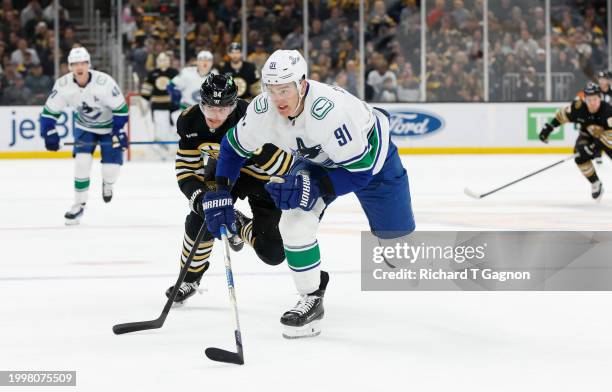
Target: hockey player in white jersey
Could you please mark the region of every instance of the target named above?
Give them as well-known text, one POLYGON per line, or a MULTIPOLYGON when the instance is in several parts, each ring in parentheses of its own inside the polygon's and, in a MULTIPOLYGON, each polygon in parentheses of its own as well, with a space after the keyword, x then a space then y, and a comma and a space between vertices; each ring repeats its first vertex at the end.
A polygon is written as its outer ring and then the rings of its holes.
POLYGON ((217 191, 207 193, 202 203, 208 229, 217 239, 222 224, 231 231, 235 220, 230 189, 238 176, 242 162, 258 150, 263 144, 271 142, 280 148, 295 155, 297 159, 289 174, 270 181, 265 187, 278 207, 283 210, 279 226, 288 265, 301 298, 294 308, 284 313, 281 318, 285 337, 290 338, 319 335, 319 322, 323 317, 323 297, 329 278, 327 274, 321 273, 321 257, 317 240, 318 225, 325 209, 336 197, 350 193, 355 193, 368 219, 372 233, 382 239, 397 238, 411 233, 415 227, 411 205, 407 173, 403 167, 396 148, 389 138, 389 114, 362 101, 340 88, 307 79, 307 68, 304 58, 296 50, 278 50, 269 57, 262 71, 263 92, 251 102, 244 117, 226 135, 222 141, 216 172, 217 191))
POLYGON ((171 97, 174 104, 180 107, 181 111, 200 102, 200 87, 209 73, 218 74, 218 70, 213 68, 214 60, 213 54, 208 51, 200 51, 197 56, 197 61, 196 66, 188 66, 182 69, 178 75, 173 78, 167 86, 167 90, 171 97))
POLYGON ((128 140, 123 128, 128 119, 128 108, 124 98, 116 82, 107 74, 91 69, 90 55, 84 47, 78 47, 71 50, 68 57, 68 62, 71 72, 63 76, 56 81, 43 109, 40 120, 41 124, 41 135, 45 140, 46 150, 57 151, 60 147, 60 140, 56 128, 56 122, 63 110, 69 107, 74 110, 75 126, 73 132, 75 144, 72 152, 75 159, 74 182, 75 199, 73 205, 65 215, 67 225, 78 224, 84 212, 88 196, 93 155, 96 145, 100 143, 102 170, 102 197, 105 202, 110 202, 113 195, 113 186, 117 180, 123 160, 123 151, 128 147, 128 140))

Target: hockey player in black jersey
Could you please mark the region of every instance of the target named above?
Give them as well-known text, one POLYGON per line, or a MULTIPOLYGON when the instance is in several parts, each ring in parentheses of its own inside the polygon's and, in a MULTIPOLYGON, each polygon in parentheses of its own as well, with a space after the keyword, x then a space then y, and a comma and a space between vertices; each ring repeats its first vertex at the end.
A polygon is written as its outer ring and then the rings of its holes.
POLYGON ((259 78, 257 74, 257 70, 255 64, 243 60, 242 52, 242 48, 240 44, 235 42, 229 46, 228 53, 230 61, 225 63, 223 67, 221 68, 220 73, 225 74, 231 74, 238 89, 238 97, 240 98, 249 100, 253 97, 257 96, 260 92, 259 78))
MULTIPOLYGON (((203 222, 201 201, 206 191, 215 189, 215 164, 222 138, 245 114, 248 102, 237 98, 237 87, 230 76, 210 74, 201 85, 201 102, 183 111, 178 120, 179 149, 176 156, 176 175, 180 189, 189 201, 190 212, 186 217, 181 259, 181 268, 193 246, 196 235, 203 222)), ((248 198, 253 218, 248 218, 236 210, 237 235, 230 239, 233 250, 239 250, 244 242, 253 247, 259 258, 269 265, 279 265, 285 258, 282 240, 278 228, 281 211, 277 208, 264 187, 271 175, 285 175, 293 163, 293 157, 271 144, 266 144, 260 151, 244 164, 236 184, 232 190, 233 200, 248 198)), ((210 234, 206 234, 197 251, 175 301, 181 303, 197 292, 203 275, 209 267, 208 259, 212 249, 214 239, 210 234)), ((170 287, 166 293, 167 297, 174 287, 170 287)))
POLYGON ((598 149, 606 153, 612 160, 612 106, 602 100, 600 87, 594 83, 588 83, 584 91, 585 100, 577 99, 570 105, 558 111, 555 117, 551 122, 546 124, 540 132, 539 137, 545 144, 555 128, 565 123, 571 122, 579 124, 580 132, 575 144, 575 153, 580 154, 574 159, 581 172, 591 184, 593 199, 599 201, 603 194, 603 186, 597 175, 595 168, 592 162, 598 149))

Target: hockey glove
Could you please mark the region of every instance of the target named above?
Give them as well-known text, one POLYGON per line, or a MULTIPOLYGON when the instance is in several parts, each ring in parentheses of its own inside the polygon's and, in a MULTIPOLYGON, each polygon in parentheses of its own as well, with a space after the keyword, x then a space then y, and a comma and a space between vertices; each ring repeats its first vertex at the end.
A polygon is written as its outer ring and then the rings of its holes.
POLYGON ((579 143, 576 147, 577 152, 579 153, 581 158, 586 159, 590 159, 588 160, 595 158, 596 153, 596 147, 594 143, 579 143))
POLYGON ((112 148, 116 149, 120 149, 123 151, 127 150, 128 146, 128 141, 126 133, 122 131, 113 134, 112 139, 112 148))
POLYGON ((205 217, 205 221, 209 232, 216 238, 221 239, 220 230, 221 226, 225 225, 231 233, 236 233, 235 214, 233 206, 233 200, 229 191, 225 190, 208 192, 203 196, 202 208, 205 217))
POLYGON ((308 175, 299 174, 297 175, 286 175, 282 177, 272 177, 265 187, 273 200, 277 208, 284 210, 299 208, 305 211, 310 211, 314 206, 320 194, 319 187, 308 175))
POLYGON ((542 142, 547 143, 548 143, 548 138, 550 134, 554 131, 554 127, 551 124, 547 123, 546 123, 542 129, 539 134, 539 138, 542 142))
POLYGON ((44 136, 45 142, 45 146, 48 151, 58 151, 60 147, 60 139, 56 129, 49 129, 44 136))

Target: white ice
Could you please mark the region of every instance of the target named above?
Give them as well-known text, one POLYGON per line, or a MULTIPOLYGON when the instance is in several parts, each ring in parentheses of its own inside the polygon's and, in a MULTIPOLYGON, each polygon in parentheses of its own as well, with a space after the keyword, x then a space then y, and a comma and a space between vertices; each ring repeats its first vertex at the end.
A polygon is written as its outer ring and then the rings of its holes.
MULTIPOLYGON (((341 197, 326 213, 319 235, 324 267, 332 275, 325 300, 326 316, 320 337, 293 341, 282 339, 278 317, 297 300, 287 266, 270 267, 260 262, 250 250, 232 255, 247 365, 241 366, 211 362, 203 354, 206 346, 234 349, 233 326, 220 250, 216 246, 205 281, 208 291, 193 298, 185 307, 172 310, 163 329, 118 336, 111 332, 112 324, 156 318, 165 302, 164 290, 175 281, 187 202, 174 182, 173 163, 128 163, 124 168, 112 202, 107 205, 101 201, 99 165, 94 166, 90 203, 80 227, 64 227, 63 214, 72 201, 72 161, 63 160, 0 161, 0 370, 77 370, 77 391, 339 391, 611 391, 612 295, 606 292, 361 292, 360 287, 359 231, 367 229, 367 222, 354 197, 341 197)), ((596 168, 610 191, 599 205, 590 200, 590 186, 571 161, 482 200, 471 200, 462 193, 466 185, 481 193, 564 157, 555 155, 456 156, 407 156, 402 159, 409 172, 414 211, 418 230, 459 229, 612 230, 612 163, 608 160, 596 168)))

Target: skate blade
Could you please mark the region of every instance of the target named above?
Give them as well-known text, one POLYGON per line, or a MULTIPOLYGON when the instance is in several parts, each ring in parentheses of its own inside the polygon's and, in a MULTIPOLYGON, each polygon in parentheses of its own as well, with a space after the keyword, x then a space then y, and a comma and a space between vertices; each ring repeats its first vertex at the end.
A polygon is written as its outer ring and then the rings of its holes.
POLYGON ((321 331, 320 326, 320 320, 315 320, 310 323, 304 326, 300 327, 296 327, 283 325, 284 329, 283 330, 282 336, 287 339, 298 339, 303 338, 314 337, 320 335, 321 331))
POLYGON ((65 225, 68 226, 75 226, 80 224, 80 220, 78 219, 66 219, 65 221, 65 225))

